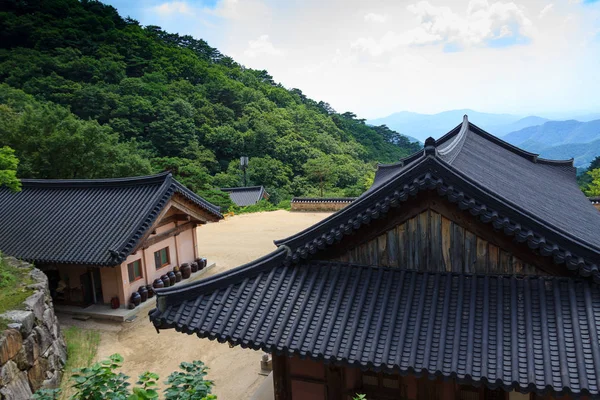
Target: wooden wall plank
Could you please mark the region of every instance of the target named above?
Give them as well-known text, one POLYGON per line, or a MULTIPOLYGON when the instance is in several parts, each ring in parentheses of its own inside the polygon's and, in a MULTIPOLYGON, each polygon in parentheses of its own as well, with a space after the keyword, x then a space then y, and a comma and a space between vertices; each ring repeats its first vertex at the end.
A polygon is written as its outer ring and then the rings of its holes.
POLYGON ((463 272, 464 260, 464 249, 465 245, 464 240, 465 233, 463 228, 454 222, 452 222, 451 227, 451 253, 452 271, 457 272, 463 272))
POLYGON ((500 262, 500 268, 499 268, 502 273, 511 273, 512 271, 512 254, 502 249, 500 249, 500 259, 499 264, 500 262))
POLYGON ((408 243, 408 255, 407 264, 408 268, 415 269, 419 269, 419 258, 417 252, 417 224, 417 218, 412 218, 407 221, 408 223, 407 229, 408 243))
POLYGON ((452 270, 452 265, 450 256, 451 242, 451 224, 452 224, 450 220, 442 216, 441 219, 442 224, 441 225, 442 250, 442 257, 444 268, 447 272, 452 270))
POLYGON ((430 235, 429 252, 429 266, 430 270, 435 271, 444 271, 445 269, 442 258, 441 216, 439 213, 434 212, 430 212, 430 221, 429 231, 430 235))
POLYGON ((373 265, 378 265, 390 267, 389 259, 389 255, 387 245, 387 234, 379 236, 376 240, 377 246, 376 250, 377 252, 377 259, 378 263, 373 265))
POLYGON ((499 266, 499 248, 491 243, 489 243, 488 246, 488 272, 496 273, 500 273, 503 271, 500 271, 499 266))
POLYGON ((474 273, 501 273, 538 274, 543 273, 536 266, 524 262, 509 251, 481 238, 458 223, 433 210, 428 209, 382 233, 378 236, 354 247, 334 258, 342 262, 433 271, 463 272, 474 273))
POLYGON ((431 247, 430 238, 430 233, 429 235, 430 227, 429 220, 430 210, 428 210, 418 215, 419 245, 418 249, 417 249, 422 266, 426 268, 431 266, 430 262, 429 253, 429 248, 431 247))
POLYGON ((473 233, 469 231, 465 230, 465 244, 464 248, 465 250, 463 271, 470 273, 475 272, 475 268, 477 261, 477 236, 473 233))
POLYGON ((402 268, 409 268, 408 259, 408 244, 407 225, 406 221, 405 223, 398 225, 396 229, 398 238, 398 242, 399 246, 398 248, 399 252, 399 266, 402 268))
POLYGON ((398 241, 396 236, 397 230, 393 229, 386 233, 386 243, 388 255, 388 262, 387 266, 392 267, 399 267, 398 241))
POLYGON ((474 272, 487 272, 488 248, 488 242, 478 237, 477 240, 477 261, 474 267, 474 272))

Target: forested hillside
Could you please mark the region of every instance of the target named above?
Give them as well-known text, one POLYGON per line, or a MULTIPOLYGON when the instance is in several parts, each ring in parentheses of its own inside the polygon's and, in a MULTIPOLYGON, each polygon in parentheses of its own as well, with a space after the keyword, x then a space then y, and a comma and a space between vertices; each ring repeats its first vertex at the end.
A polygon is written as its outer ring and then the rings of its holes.
POLYGON ((420 148, 405 137, 383 126, 371 127, 351 113, 337 113, 327 103, 310 100, 298 89, 289 90, 276 83, 266 71, 247 69, 200 39, 168 33, 155 26, 142 27, 137 21, 121 18, 113 7, 91 0, 9 0, 1 3, 0 24, 0 146, 11 146, 20 160, 18 175, 22 178, 91 178, 146 174, 168 169, 193 190, 204 193, 210 188, 241 185, 238 157, 245 155, 250 157, 248 172, 250 184, 266 185, 275 202, 294 195, 316 195, 323 184, 329 195, 355 196, 366 190, 372 178, 375 163, 394 161, 420 148))

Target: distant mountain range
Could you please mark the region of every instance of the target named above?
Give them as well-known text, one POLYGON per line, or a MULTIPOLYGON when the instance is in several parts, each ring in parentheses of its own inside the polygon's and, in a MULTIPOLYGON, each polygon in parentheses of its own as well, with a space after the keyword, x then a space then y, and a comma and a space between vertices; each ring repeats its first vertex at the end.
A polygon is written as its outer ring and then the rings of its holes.
POLYGON ((579 168, 585 168, 596 156, 600 155, 600 113, 577 116, 578 120, 573 119, 557 121, 538 116, 529 116, 525 117, 509 114, 503 114, 483 113, 468 109, 448 111, 436 114, 423 114, 408 112, 398 112, 386 117, 367 121, 367 123, 374 125, 385 125, 405 135, 411 136, 422 142, 429 136, 438 138, 460 123, 464 114, 469 116, 469 121, 508 142, 531 152, 538 153, 544 158, 557 159, 565 159, 574 158, 574 165, 579 168))
POLYGON ((600 155, 600 119, 587 122, 582 122, 573 120, 561 121, 549 121, 537 126, 531 126, 508 134, 502 137, 503 140, 532 152, 539 153, 543 158, 558 159, 565 159, 574 158, 574 164, 578 167, 586 167, 596 156, 600 155))
MULTIPOLYGON (((392 114, 386 117, 366 121, 369 125, 380 125, 385 124, 390 128, 401 133, 415 138, 422 142, 429 136, 438 138, 447 132, 453 127, 461 123, 463 115, 467 114, 470 121, 484 129, 493 132, 499 128, 511 125, 516 124, 513 129, 509 128, 503 129, 501 133, 495 133, 499 135, 531 125, 518 125, 522 117, 509 114, 501 114, 483 113, 468 109, 461 109, 442 112, 437 114, 422 114, 404 111, 392 114)), ((540 122, 532 121, 534 125, 545 122, 545 120, 540 122)), ((538 117, 528 117, 531 118, 540 118, 538 117)))

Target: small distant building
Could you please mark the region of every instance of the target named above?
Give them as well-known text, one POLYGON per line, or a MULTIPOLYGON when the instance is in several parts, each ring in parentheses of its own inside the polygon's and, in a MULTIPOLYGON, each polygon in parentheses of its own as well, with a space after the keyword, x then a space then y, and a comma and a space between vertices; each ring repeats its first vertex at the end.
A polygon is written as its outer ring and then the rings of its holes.
POLYGON ((337 211, 352 203, 356 198, 352 197, 338 198, 316 198, 298 197, 294 197, 291 202, 291 211, 337 211))
POLYGON ((224 192, 228 193, 232 201, 238 206, 242 207, 256 204, 257 203, 262 200, 269 200, 269 195, 263 186, 252 186, 250 187, 243 187, 223 188, 219 189, 224 192))
POLYGON ((600 196, 596 196, 594 197, 589 197, 590 202, 593 204, 596 209, 600 210, 600 196))
POLYGON ((218 207, 204 200, 175 180, 169 172, 151 176, 114 179, 82 180, 22 180, 22 191, 16 193, 0 187, 0 252, 33 263, 48 275, 52 294, 57 302, 74 305, 109 304, 112 298, 117 297, 122 307, 126 306, 132 293, 170 271, 176 265, 192 261, 199 256, 195 227, 199 225, 220 220, 222 216, 218 207))

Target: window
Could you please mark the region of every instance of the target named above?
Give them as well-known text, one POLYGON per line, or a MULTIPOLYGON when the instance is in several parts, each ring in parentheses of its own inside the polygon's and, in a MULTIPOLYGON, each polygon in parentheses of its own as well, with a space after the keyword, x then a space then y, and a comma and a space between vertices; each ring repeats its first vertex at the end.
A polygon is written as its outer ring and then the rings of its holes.
POLYGON ((128 268, 129 280, 130 283, 138 280, 142 278, 141 258, 132 262, 127 265, 128 268))
POLYGON ((156 269, 158 269, 170 264, 169 248, 167 247, 155 252, 154 255, 156 269))

